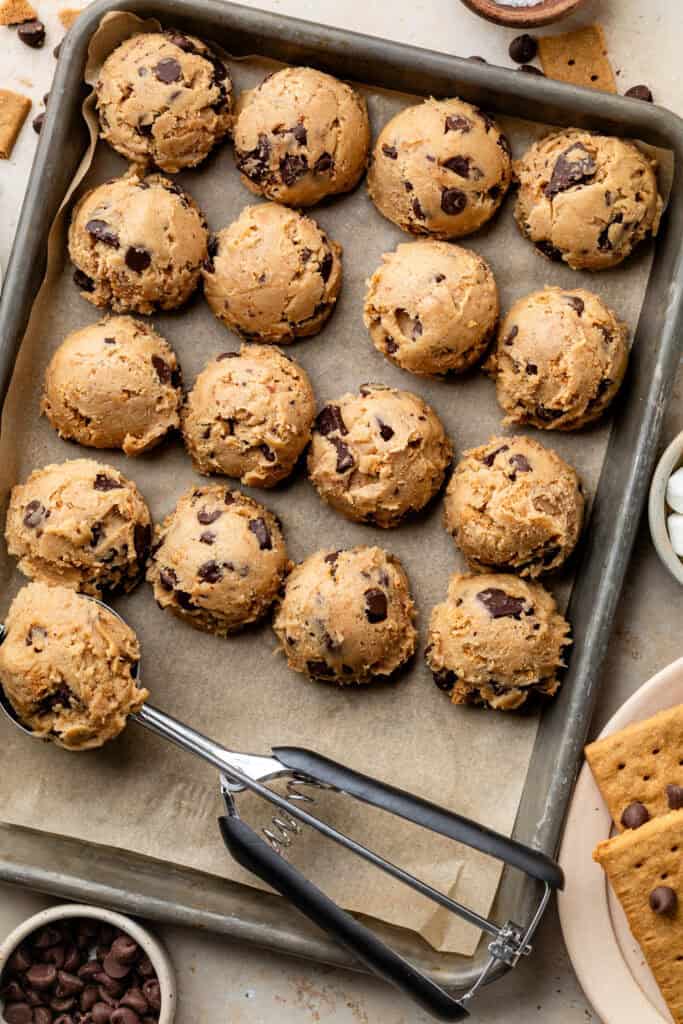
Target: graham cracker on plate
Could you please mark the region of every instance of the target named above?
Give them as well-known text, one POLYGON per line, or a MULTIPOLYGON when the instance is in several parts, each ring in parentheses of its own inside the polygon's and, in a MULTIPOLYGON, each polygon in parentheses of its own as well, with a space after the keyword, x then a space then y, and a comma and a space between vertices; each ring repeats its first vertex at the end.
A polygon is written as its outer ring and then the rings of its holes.
POLYGON ((616 826, 622 832, 621 817, 626 807, 636 802, 644 805, 651 818, 668 813, 672 809, 683 807, 683 791, 677 794, 676 789, 683 786, 683 705, 678 705, 590 744, 585 749, 586 758, 616 826))
POLYGON ((0 159, 8 159, 11 155, 15 143, 22 126, 31 108, 31 100, 21 94, 8 90, 0 89, 0 159))
POLYGON ((593 853, 593 859, 602 866, 625 912, 632 934, 638 942, 676 1023, 683 1024, 683 908, 679 902, 683 897, 683 811, 677 810, 651 820, 637 829, 631 829, 611 839, 600 842, 593 853))
POLYGON ((20 24, 27 21, 35 20, 38 16, 35 10, 27 0, 3 0, 0 3, 0 25, 5 26, 11 26, 20 24))
POLYGON ((613 93, 617 92, 615 77, 609 58, 603 29, 598 23, 559 35, 545 36, 538 39, 539 55, 544 73, 549 77, 568 83, 613 93))

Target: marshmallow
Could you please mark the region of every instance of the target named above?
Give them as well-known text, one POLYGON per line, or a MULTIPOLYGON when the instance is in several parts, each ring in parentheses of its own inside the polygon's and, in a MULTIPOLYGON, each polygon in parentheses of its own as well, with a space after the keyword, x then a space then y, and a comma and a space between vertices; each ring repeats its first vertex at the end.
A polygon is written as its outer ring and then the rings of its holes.
POLYGON ((666 495, 666 500, 669 507, 678 513, 683 513, 683 466, 674 472, 670 477, 667 484, 666 495))
POLYGON ((683 515, 676 513, 672 513, 667 518, 667 525, 670 541, 674 551, 679 556, 683 556, 683 515))

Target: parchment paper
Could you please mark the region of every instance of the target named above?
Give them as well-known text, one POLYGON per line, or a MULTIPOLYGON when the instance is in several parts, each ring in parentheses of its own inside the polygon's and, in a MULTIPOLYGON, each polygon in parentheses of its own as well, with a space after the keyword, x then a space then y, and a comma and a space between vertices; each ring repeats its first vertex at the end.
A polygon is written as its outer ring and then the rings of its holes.
MULTIPOLYGON (((448 577, 464 566, 441 521, 441 501, 436 502, 417 520, 389 532, 348 522, 320 502, 301 467, 292 480, 272 492, 250 491, 281 516, 291 557, 298 561, 322 545, 380 544, 400 557, 407 569, 420 613, 420 647, 414 663, 396 684, 352 689, 317 685, 288 670, 267 622, 227 641, 199 633, 156 608, 148 584, 114 603, 142 639, 144 681, 157 705, 234 749, 266 753, 273 744, 305 745, 510 834, 536 733, 536 717, 453 707, 435 687, 423 661, 424 634, 431 607, 445 596, 448 577)), ((226 855, 215 822, 221 810, 216 774, 199 761, 135 726, 101 751, 78 755, 25 739, 4 720, 0 724, 0 813, 6 822, 82 839, 86 877, 88 843, 112 846, 253 885, 258 884, 226 855)), ((320 335, 289 347, 311 376, 319 404, 373 379, 417 392, 436 408, 456 446, 456 454, 502 430, 493 384, 478 372, 444 382, 419 379, 392 366, 373 347, 361 321, 365 282, 385 252, 407 238, 375 211, 362 184, 353 194, 316 208, 311 213, 344 248, 344 286, 337 310, 320 335)), ((48 274, 35 305, 4 411, 0 441, 0 485, 5 505, 10 487, 43 463, 93 456, 115 465, 138 484, 157 520, 167 515, 186 486, 199 482, 178 439, 135 461, 117 453, 97 453, 60 440, 38 412, 43 373, 50 356, 67 333, 98 318, 99 312, 79 297, 66 253, 67 207, 51 232, 48 274)), ((490 909, 501 873, 500 863, 341 796, 323 795, 316 810, 333 823, 433 885, 486 915, 490 909)), ((437 949, 472 954, 480 933, 308 830, 294 842, 289 858, 344 907, 417 931, 437 949)), ((515 298, 545 284, 595 289, 635 328, 653 253, 647 245, 622 269, 592 276, 543 261, 519 235, 508 202, 492 224, 464 242, 491 262, 506 310, 515 298)), ((187 386, 215 353, 239 347, 239 340, 215 320, 199 293, 182 311, 152 318, 179 355, 187 386)), ((177 176, 204 209, 213 230, 226 226, 253 198, 240 184, 228 143, 199 168, 177 176)), ((576 435, 546 434, 543 438, 578 468, 589 494, 596 488, 608 432, 605 425, 576 435)), ((156 27, 126 14, 108 15, 91 43, 89 82, 112 47, 132 32, 156 27)), ((87 187, 126 170, 124 161, 103 144, 98 144, 85 183, 87 187)), ((375 133, 411 97, 366 90, 375 133)), ((231 62, 237 92, 258 82, 274 65, 259 58, 231 62)), ((540 125, 499 118, 517 155, 548 129, 540 125)), ((23 581, 1 546, 2 613, 23 581)), ((244 796, 239 806, 253 825, 269 822, 264 802, 244 796)), ((570 574, 550 582, 563 606, 571 585, 570 574)), ((83 109, 94 132, 91 98, 83 109)))

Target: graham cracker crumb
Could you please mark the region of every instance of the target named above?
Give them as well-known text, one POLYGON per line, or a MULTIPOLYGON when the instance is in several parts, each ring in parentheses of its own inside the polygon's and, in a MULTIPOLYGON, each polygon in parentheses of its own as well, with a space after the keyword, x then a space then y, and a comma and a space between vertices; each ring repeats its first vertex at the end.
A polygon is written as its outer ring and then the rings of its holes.
POLYGON ((82 12, 81 9, 64 8, 58 12, 58 16, 64 28, 68 31, 82 12))
POLYGON ((27 0, 3 0, 0 3, 0 25, 7 26, 11 26, 37 19, 37 13, 27 0))
POLYGON ((21 94, 8 90, 0 89, 0 159, 8 159, 11 155, 15 143, 22 126, 31 108, 31 100, 21 94))
POLYGON ((543 70, 548 77, 571 84, 613 93, 617 92, 614 72, 609 58, 603 29, 599 24, 595 24, 559 35, 540 37, 538 41, 539 55, 543 70))

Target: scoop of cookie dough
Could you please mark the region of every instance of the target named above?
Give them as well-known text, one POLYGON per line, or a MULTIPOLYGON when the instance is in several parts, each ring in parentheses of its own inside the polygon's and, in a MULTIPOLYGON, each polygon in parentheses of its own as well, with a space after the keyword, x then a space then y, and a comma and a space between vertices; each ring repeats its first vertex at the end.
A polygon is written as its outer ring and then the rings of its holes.
POLYGON ((9 553, 19 559, 19 568, 26 576, 52 584, 59 584, 96 596, 120 590, 130 590, 139 579, 151 540, 151 518, 146 504, 135 484, 111 466, 88 459, 77 459, 35 470, 23 484, 16 485, 11 492, 6 524, 6 537, 9 553))
POLYGON ((415 611, 406 574, 399 560, 378 547, 359 546, 350 549, 318 551, 293 569, 287 580, 284 595, 279 603, 273 625, 290 668, 318 681, 335 682, 339 684, 369 683, 376 679, 389 677, 413 655, 416 643, 415 611))
POLYGON ((583 524, 584 499, 577 473, 556 452, 527 437, 493 437, 483 446, 465 452, 449 483, 445 499, 445 524, 473 569, 484 572, 491 569, 516 571, 521 575, 534 577, 558 567, 566 560, 576 545, 583 524))
POLYGON ((347 84, 329 75, 308 67, 288 67, 270 75, 257 88, 241 93, 238 100, 233 134, 236 162, 244 183, 250 191, 285 204, 300 207, 310 206, 331 195, 349 191, 356 185, 366 167, 370 142, 370 128, 365 100, 347 84))
POLYGON ((176 356, 166 341, 147 324, 127 316, 105 318, 69 334, 54 354, 47 369, 41 409, 62 438, 95 448, 121 448, 127 455, 134 456, 147 451, 159 443, 171 429, 179 426, 179 408, 182 400, 181 377, 176 356))
POLYGON ((231 126, 231 79, 224 64, 208 45, 197 39, 172 30, 162 33, 138 34, 124 41, 111 53, 102 66, 95 90, 101 137, 129 161, 139 164, 150 162, 165 171, 173 173, 200 163, 218 141, 225 137, 231 126))
POLYGON ((155 531, 155 541, 146 573, 158 605, 184 620, 195 628, 224 637, 262 617, 274 601, 288 567, 286 547, 278 521, 271 512, 240 492, 227 490, 224 486, 213 485, 188 490, 180 498, 174 510, 155 531))
POLYGON ((491 339, 499 314, 498 293, 493 275, 487 263, 474 252, 449 243, 426 239, 422 241, 400 244, 395 251, 384 255, 382 264, 369 281, 364 305, 364 321, 376 348, 403 369, 419 374, 461 373, 481 358, 491 339))
POLYGON ((342 283, 341 247, 329 239, 313 219, 274 203, 263 203, 244 208, 238 219, 210 239, 210 257, 203 270, 204 293, 213 312, 223 323, 245 339, 283 344, 318 332, 333 311, 342 283))
POLYGON ((563 260, 574 269, 600 270, 617 265, 645 238, 657 233, 663 205, 658 189, 655 161, 630 142, 577 129, 571 129, 552 134, 533 145, 523 157, 514 163, 514 174, 520 184, 514 214, 520 228, 542 254, 553 260, 563 260))
POLYGON ((548 287, 517 300, 500 326, 496 349, 485 366, 496 380, 498 402, 506 413, 505 423, 530 424, 540 429, 575 430, 599 418, 607 408, 620 387, 628 361, 627 328, 596 294, 580 289, 565 290, 548 287))
POLYGON ((300 366, 273 346, 243 345, 239 353, 227 352, 219 356, 200 373, 188 397, 183 416, 183 433, 188 450, 198 471, 205 474, 219 473, 237 478, 246 486, 271 487, 290 474, 309 439, 315 411, 315 400, 308 376, 300 366))
POLYGON ((87 192, 75 206, 69 231, 69 255, 76 268, 74 279, 85 299, 99 307, 110 306, 116 312, 150 313, 157 309, 174 309, 186 302, 198 284, 202 264, 207 255, 207 232, 204 218, 194 201, 175 183, 160 175, 140 176, 132 170, 123 177, 111 180, 87 192))
POLYGON ((479 704, 502 710, 517 709, 533 695, 552 696, 559 687, 558 671, 564 666, 563 653, 569 642, 570 626, 558 611, 553 597, 540 585, 507 574, 457 575, 451 577, 446 601, 435 606, 431 616, 426 653, 427 664, 433 673, 436 686, 448 693, 453 704, 479 704))
POLYGON ((5 621, 5 636, 0 649, 0 683, 20 722, 38 737, 48 738, 60 746, 75 751, 99 747, 122 732, 129 714, 139 711, 150 693, 136 685, 140 649, 136 634, 109 609, 64 587, 34 582, 23 587, 12 602, 5 621))
POLYGON ((308 459, 309 477, 323 500, 351 520, 372 523, 385 528, 396 526, 409 512, 423 508, 440 488, 452 456, 452 448, 441 422, 434 410, 415 394, 376 384, 364 384, 358 395, 346 394, 323 408, 316 418, 308 459))
POLYGON ((491 218, 500 205, 511 181, 510 147, 507 139, 492 119, 475 107, 457 98, 443 100, 427 99, 423 103, 403 109, 382 130, 375 145, 368 175, 369 193, 380 213, 406 231, 446 239, 460 237, 474 232, 491 218))

